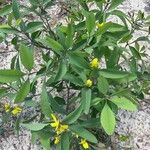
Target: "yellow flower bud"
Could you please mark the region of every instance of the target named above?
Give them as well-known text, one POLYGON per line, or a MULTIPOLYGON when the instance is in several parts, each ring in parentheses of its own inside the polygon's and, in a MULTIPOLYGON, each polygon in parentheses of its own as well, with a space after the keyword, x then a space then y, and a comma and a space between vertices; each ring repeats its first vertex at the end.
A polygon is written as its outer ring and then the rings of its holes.
POLYGON ((98 68, 99 64, 98 58, 94 58, 91 62, 91 68, 98 68))
POLYGON ((54 142, 54 144, 58 144, 60 141, 60 136, 56 136, 54 142))
POLYGON ((77 138, 79 138, 79 135, 73 132, 72 131, 72 135, 76 137, 77 138))
POLYGON ((21 107, 17 106, 15 106, 12 111, 11 111, 13 115, 17 115, 17 114, 21 113, 22 109, 21 107))
POLYGON ((77 134, 74 135, 76 136, 74 137, 79 138, 79 135, 77 134))
POLYGON ((88 79, 87 81, 86 79, 85 86, 90 88, 91 87, 93 83, 92 80, 88 79))
POLYGON ((89 144, 88 143, 85 139, 81 139, 80 145, 81 144, 82 145, 84 149, 88 149, 89 148, 89 144))
POLYGON ((97 23, 97 25, 95 25, 99 28, 101 28, 106 24, 104 22, 102 23, 97 23))
POLYGON ((6 112, 9 112, 11 108, 10 104, 6 103, 4 106, 6 112))

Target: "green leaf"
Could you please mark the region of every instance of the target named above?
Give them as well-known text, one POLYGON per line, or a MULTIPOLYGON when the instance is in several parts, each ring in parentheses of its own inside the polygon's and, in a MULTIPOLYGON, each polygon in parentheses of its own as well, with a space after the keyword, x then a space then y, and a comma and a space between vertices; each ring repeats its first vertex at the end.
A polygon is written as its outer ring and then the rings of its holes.
POLYGON ((46 117, 50 117, 50 115, 52 112, 49 100, 45 85, 44 84, 42 88, 41 99, 40 104, 42 112, 46 117))
POLYGON ((111 0, 111 5, 109 6, 109 10, 115 9, 115 8, 123 2, 126 0, 111 0))
POLYGON ((141 60, 141 56, 138 50, 137 50, 133 47, 131 46, 129 47, 134 57, 140 60, 141 60))
POLYGON ((100 118, 101 124, 105 131, 108 135, 112 135, 114 132, 116 123, 115 116, 115 115, 111 109, 108 105, 107 102, 102 110, 100 118))
POLYGON ((49 37, 46 37, 43 42, 43 44, 47 44, 45 45, 47 46, 53 50, 55 52, 60 55, 62 50, 64 50, 63 46, 59 43, 53 39, 49 37))
POLYGON ((95 128, 99 127, 99 118, 93 118, 86 120, 81 120, 83 121, 79 120, 80 127, 81 126, 87 128, 95 128))
POLYGON ((17 31, 16 30, 11 28, 8 24, 3 24, 1 25, 0 26, 0 32, 8 34, 14 34, 12 33, 16 34, 19 32, 17 31))
POLYGON ((80 50, 85 48, 87 44, 87 40, 85 39, 84 39, 80 40, 80 41, 75 43, 73 46, 72 51, 80 51, 80 50))
POLYGON ((127 25, 126 21, 127 15, 125 13, 119 10, 114 10, 109 13, 108 14, 108 18, 110 14, 111 15, 114 15, 120 18, 122 22, 123 22, 126 27, 127 25))
POLYGON ((104 33, 111 27, 112 23, 110 22, 106 22, 106 24, 105 22, 103 26, 98 29, 100 30, 98 30, 100 34, 103 34, 104 33))
POLYGON ((13 14, 16 20, 18 20, 20 17, 20 13, 19 8, 20 10, 19 6, 20 8, 18 1, 17 0, 13 0, 12 5, 13 14))
POLYGON ((56 150, 62 150, 61 143, 60 141, 56 146, 56 150))
POLYGON ((33 55, 33 50, 25 45, 23 44, 21 44, 19 48, 20 55, 21 61, 25 68, 30 71, 32 70, 34 63, 34 55, 33 57, 34 53, 33 55))
POLYGON ((90 35, 95 28, 95 17, 93 13, 87 13, 86 18, 86 27, 88 31, 88 32, 90 35))
POLYGON ((34 144, 37 142, 38 138, 38 132, 36 131, 31 131, 31 143, 34 144))
POLYGON ((15 55, 11 60, 11 66, 10 67, 11 69, 15 69, 16 59, 17 61, 17 55, 15 55))
POLYGON ((61 150, 70 150, 70 140, 69 137, 70 139, 69 134, 68 132, 64 132, 61 136, 61 150))
POLYGON ((15 99, 14 102, 17 103, 23 102, 25 98, 26 98, 30 91, 30 82, 28 79, 20 88, 20 90, 19 90, 15 99))
POLYGON ((31 22, 27 24, 26 31, 28 33, 32 33, 40 30, 43 29, 43 23, 41 22, 35 21, 37 22, 31 22))
POLYGON ((109 25, 109 31, 112 32, 126 31, 128 31, 128 30, 125 26, 115 23, 109 22, 110 27, 109 25))
POLYGON ((71 124, 75 122, 80 116, 82 112, 83 108, 83 107, 81 104, 80 106, 68 115, 66 117, 63 121, 64 122, 67 124, 71 124))
POLYGON ((70 63, 84 69, 88 69, 89 67, 88 63, 86 61, 82 55, 82 53, 74 52, 70 53, 69 52, 69 57, 70 63))
POLYGON ((134 57, 133 56, 130 60, 129 65, 131 72, 134 73, 138 72, 138 68, 137 63, 138 60, 134 57))
POLYGON ((131 102, 131 101, 124 97, 114 97, 114 99, 113 97, 111 101, 119 107, 119 108, 124 109, 130 111, 136 111, 137 110, 137 106, 131 102))
POLYGON ((129 32, 127 32, 121 39, 119 42, 120 43, 125 43, 132 39, 133 35, 129 32))
POLYGON ((101 76, 99 76, 98 81, 98 89, 101 93, 106 94, 109 88, 109 85, 107 79, 101 76))
POLYGON ((130 74, 128 72, 122 71, 111 70, 105 69, 103 69, 99 71, 99 74, 104 77, 106 78, 115 79, 124 78, 128 76, 130 74))
POLYGON ((50 137, 49 133, 46 133, 42 131, 40 131, 38 135, 39 135, 39 140, 41 144, 44 148, 46 150, 50 150, 51 149, 50 144, 50 137))
POLYGON ((8 83, 16 81, 20 79, 24 74, 19 70, 0 70, 0 82, 3 83, 8 83))
POLYGON ((65 61, 63 60, 61 61, 60 62, 59 66, 58 71, 54 80, 55 82, 61 80, 62 80, 62 79, 66 73, 67 71, 67 66, 65 61))
POLYGON ((78 125, 73 125, 75 126, 70 126, 70 130, 72 131, 81 137, 91 142, 96 143, 98 142, 95 136, 90 132, 84 128, 78 125))
POLYGON ((133 42, 144 41, 150 43, 150 40, 148 36, 141 36, 143 37, 139 37, 133 42))
POLYGON ((134 73, 130 73, 127 77, 115 80, 118 82, 121 83, 126 83, 131 82, 137 79, 137 75, 134 73))
POLYGON ((120 49, 119 48, 115 48, 111 53, 111 54, 107 63, 107 67, 111 69, 116 67, 118 63, 120 56, 120 49))
POLYGON ((78 86, 83 86, 84 83, 83 82, 80 78, 74 75, 67 73, 63 78, 63 79, 68 81, 78 86))
POLYGON ((2 43, 3 42, 5 38, 5 34, 4 33, 0 33, 0 43, 2 43))
POLYGON ((92 98, 91 106, 93 106, 97 105, 101 102, 103 101, 103 99, 98 97, 97 97, 93 99, 92 98))
POLYGON ((7 89, 1 88, 0 91, 0 97, 4 95, 5 93, 6 95, 7 89))
POLYGON ((82 99, 82 103, 83 109, 85 114, 88 114, 90 109, 91 103, 91 89, 85 88, 83 88, 81 92, 82 96, 81 101, 82 99))
POLYGON ((34 123, 24 124, 22 122, 21 126, 26 128, 32 131, 37 131, 41 130, 45 127, 49 125, 50 124, 46 123, 48 124, 44 123, 32 122, 34 123))
POLYGON ((39 3, 37 3, 37 0, 29 0, 30 4, 34 6, 39 5, 39 3))
POLYGON ((72 47, 73 43, 73 41, 74 29, 72 24, 69 24, 67 30, 66 44, 66 45, 68 48, 72 47))
POLYGON ((53 98, 52 95, 49 94, 49 98, 51 105, 53 111, 56 112, 63 114, 67 113, 66 112, 64 108, 65 107, 61 107, 63 106, 57 102, 59 101, 55 101, 57 100, 53 98))
POLYGON ((2 8, 1 8, 0 12, 0 16, 2 16, 2 17, 10 13, 12 9, 12 6, 11 5, 7 5, 5 6, 2 8))

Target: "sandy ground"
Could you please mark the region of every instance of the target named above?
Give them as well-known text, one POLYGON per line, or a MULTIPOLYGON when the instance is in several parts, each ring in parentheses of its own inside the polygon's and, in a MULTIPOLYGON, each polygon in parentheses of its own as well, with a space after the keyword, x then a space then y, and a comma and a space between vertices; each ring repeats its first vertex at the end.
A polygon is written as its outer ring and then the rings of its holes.
MULTIPOLYGON (((143 102, 140 107, 138 112, 136 112, 132 113, 124 111, 120 111, 118 115, 119 121, 116 131, 116 134, 112 137, 114 145, 118 147, 117 150, 119 149, 124 150, 128 149, 135 150, 150 150, 150 105, 147 105, 149 104, 143 102), (125 142, 121 142, 118 137, 118 133, 125 137, 127 137, 125 142)), ((31 137, 29 132, 27 131, 21 131, 19 137, 13 134, 9 136, 1 137, 0 138, 0 150, 38 150, 42 149, 39 146, 35 145, 31 145, 30 140, 31 137)), ((150 12, 150 8, 146 1, 142 0, 126 0, 123 5, 122 5, 118 8, 123 9, 125 13, 133 11, 137 12, 139 10, 144 11, 148 14, 150 12)), ((8 68, 9 66, 9 60, 16 54, 12 53, 7 53, 9 54, 0 55, 0 68, 8 68)), ((56 8, 59 12, 59 7, 55 6, 52 10, 51 12, 53 16, 53 18, 57 18, 57 13, 56 8)), ((6 46, 0 45, 0 50, 6 50, 10 51, 12 48, 11 44, 8 48, 4 47, 6 46)), ((150 51, 149 47, 148 45, 148 50, 150 51)), ((147 0, 147 2, 150 2, 150 1, 147 0)))

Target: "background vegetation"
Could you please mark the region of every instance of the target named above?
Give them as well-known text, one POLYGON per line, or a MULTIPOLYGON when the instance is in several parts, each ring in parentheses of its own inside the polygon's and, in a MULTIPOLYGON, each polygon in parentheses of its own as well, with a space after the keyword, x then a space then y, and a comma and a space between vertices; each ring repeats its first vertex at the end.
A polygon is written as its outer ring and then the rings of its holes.
POLYGON ((32 136, 32 142, 40 141, 43 147, 48 150, 54 148, 68 150, 73 149, 100 149, 100 142, 106 144, 103 148, 108 147, 111 143, 109 136, 114 133, 117 120, 117 114, 119 109, 124 109, 128 111, 137 111, 139 100, 144 99, 144 95, 149 93, 150 88, 149 73, 150 73, 149 66, 146 62, 147 51, 140 41, 149 42, 149 33, 150 17, 145 15, 140 11, 136 14, 127 14, 117 9, 117 6, 123 2, 123 0, 114 0, 110 1, 100 0, 77 0, 67 8, 67 21, 63 23, 57 23, 53 28, 50 24, 51 17, 48 12, 53 5, 55 1, 47 0, 30 0, 30 6, 21 6, 17 0, 15 0, 9 5, 5 5, 0 11, 0 16, 8 18, 4 24, 0 24, 0 42, 11 43, 16 51, 16 55, 11 60, 10 69, 0 69, 0 82, 1 84, 0 95, 2 99, 7 99, 7 102, 1 103, 1 110, 3 113, 1 127, 2 129, 13 117, 15 130, 19 133, 21 127, 31 130, 32 136), (35 55, 38 50, 42 55, 42 59, 37 68, 35 61, 35 55), (139 37, 134 37, 134 32, 141 31, 145 32, 145 36, 139 37), (120 18, 120 24, 108 20, 113 16, 120 18), (29 16, 30 14, 37 16, 37 20, 30 21, 29 16), (33 113, 27 116, 23 114, 30 109, 34 109, 33 113), (9 36, 11 40, 7 41, 9 36))

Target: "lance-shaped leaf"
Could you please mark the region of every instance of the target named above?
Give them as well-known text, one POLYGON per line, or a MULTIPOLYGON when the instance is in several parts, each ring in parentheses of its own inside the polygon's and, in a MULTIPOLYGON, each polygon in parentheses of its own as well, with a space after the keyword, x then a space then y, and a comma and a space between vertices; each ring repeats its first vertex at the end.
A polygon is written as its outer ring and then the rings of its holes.
POLYGON ((64 132, 61 137, 61 149, 64 150, 70 150, 70 137, 68 132, 64 132))
POLYGON ((110 70, 104 69, 103 69, 99 71, 99 74, 104 77, 106 78, 115 79, 124 78, 128 76, 130 74, 127 72, 123 71, 119 71, 108 69, 110 70))
POLYGON ((132 53, 133 57, 138 59, 141 60, 141 55, 139 51, 135 48, 131 46, 129 47, 132 53))
POLYGON ((30 22, 27 24, 26 31, 28 33, 32 33, 40 30, 43 29, 43 23, 38 21, 34 22, 30 22))
POLYGON ((78 125, 73 125, 75 126, 70 126, 70 130, 72 131, 81 137, 91 142, 96 143, 97 143, 97 140, 95 136, 90 132, 84 128, 78 125))
POLYGON ((100 119, 101 124, 105 131, 108 135, 112 135, 114 132, 116 123, 115 116, 115 115, 111 109, 108 105, 107 103, 106 103, 102 110, 101 114, 100 119))
POLYGON ((82 53, 73 52, 69 54, 69 57, 70 63, 84 69, 88 69, 89 67, 88 63, 87 62, 84 58, 82 53))
POLYGON ((110 8, 109 6, 109 10, 111 10, 115 8, 123 2, 126 0, 112 0, 111 3, 110 8))
POLYGON ((18 31, 12 28, 12 27, 7 24, 3 24, 1 25, 0 26, 0 31, 1 33, 12 34, 17 34, 18 32, 18 31))
POLYGON ((67 71, 67 65, 65 61, 63 60, 61 61, 60 62, 59 66, 58 71, 54 80, 55 82, 61 80, 63 78, 67 71))
POLYGON ((131 102, 131 101, 124 97, 114 97, 114 99, 113 97, 111 101, 119 107, 119 108, 124 109, 130 111, 136 111, 137 110, 137 106, 131 102))
POLYGON ((46 90, 46 88, 44 84, 42 88, 41 99, 40 104, 42 112, 46 117, 50 117, 50 115, 52 112, 51 106, 49 101, 48 94, 46 90))
POLYGON ((82 94, 81 92, 82 95, 82 99, 81 97, 82 101, 82 104, 84 113, 87 114, 89 113, 91 104, 91 89, 84 88, 83 90, 82 88, 82 94))
POLYGON ((45 39, 41 41, 44 45, 50 48, 56 53, 60 55, 62 53, 60 52, 64 50, 64 49, 62 45, 60 43, 53 39, 49 37, 46 37, 45 39))
POLYGON ((24 74, 19 70, 0 70, 0 82, 3 83, 8 83, 16 81, 20 79, 24 74))
POLYGON ((73 41, 74 29, 72 24, 69 24, 67 30, 66 44, 66 45, 69 49, 73 44, 73 41))
POLYGON ((106 94, 109 88, 109 85, 107 79, 101 76, 99 76, 98 81, 98 89, 101 93, 106 94))
POLYGON ((19 4, 17 0, 13 0, 12 5, 13 14, 16 20, 20 18, 20 9, 19 11, 20 7, 19 4))
POLYGON ((45 150, 50 150, 51 149, 50 144, 50 136, 48 132, 46 132, 46 133, 41 130, 40 132, 39 130, 38 137, 39 135, 39 140, 44 149, 45 150))
POLYGON ((21 44, 19 48, 20 55, 21 61, 24 66, 27 70, 31 71, 32 67, 33 69, 34 61, 33 50, 25 45, 23 44, 21 44))
POLYGON ((21 85, 23 86, 21 86, 19 91, 18 92, 14 102, 17 103, 23 102, 29 93, 30 91, 30 81, 28 80, 23 84, 21 85))
POLYGON ((21 126, 26 128, 32 131, 38 131, 49 125, 50 124, 44 123, 32 122, 34 123, 23 124, 22 122, 21 126))
POLYGON ((0 16, 4 16, 10 13, 12 9, 12 6, 11 5, 8 5, 4 6, 4 7, 0 9, 0 16))
POLYGON ((95 28, 95 17, 93 13, 86 13, 86 27, 88 31, 88 32, 90 35, 95 28))
POLYGON ((82 112, 83 108, 83 107, 81 104, 80 106, 68 115, 63 121, 64 122, 68 124, 71 124, 75 122, 80 116, 82 112))

